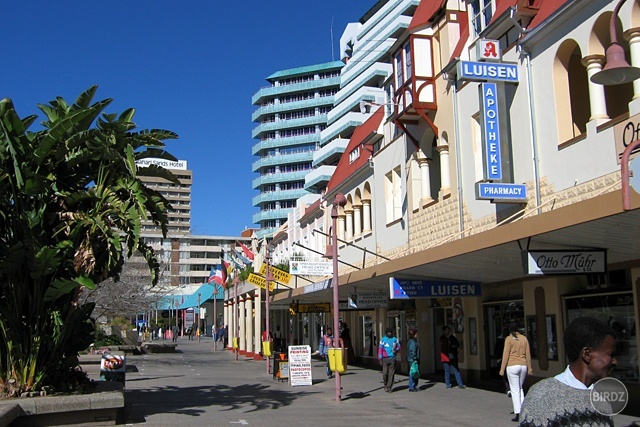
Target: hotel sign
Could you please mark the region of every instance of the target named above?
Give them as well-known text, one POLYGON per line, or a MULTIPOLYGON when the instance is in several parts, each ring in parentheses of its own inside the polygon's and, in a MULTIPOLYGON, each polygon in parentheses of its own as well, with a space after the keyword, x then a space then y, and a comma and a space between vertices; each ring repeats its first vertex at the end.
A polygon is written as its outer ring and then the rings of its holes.
POLYGON ((514 83, 518 83, 519 79, 519 69, 517 64, 505 63, 471 62, 473 61, 459 61, 457 65, 457 75, 460 80, 481 81, 500 81, 514 83))
POLYGON ((579 274, 602 273, 606 273, 607 262, 606 259, 606 251, 601 250, 568 251, 554 250, 548 250, 544 251, 527 251, 523 252, 525 273, 531 275, 579 274))
POLYGON ((444 297, 481 296, 482 291, 480 282, 463 282, 445 281, 398 279, 390 277, 390 299, 402 299, 421 298, 444 297))

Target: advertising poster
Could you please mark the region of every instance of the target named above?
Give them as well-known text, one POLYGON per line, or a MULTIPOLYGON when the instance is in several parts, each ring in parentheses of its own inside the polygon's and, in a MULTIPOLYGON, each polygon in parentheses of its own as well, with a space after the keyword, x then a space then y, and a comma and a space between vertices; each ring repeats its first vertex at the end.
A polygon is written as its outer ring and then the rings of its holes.
POLYGON ((312 385, 311 353, 311 347, 308 345, 300 345, 298 346, 289 346, 288 350, 289 368, 289 380, 291 386, 299 386, 312 385))

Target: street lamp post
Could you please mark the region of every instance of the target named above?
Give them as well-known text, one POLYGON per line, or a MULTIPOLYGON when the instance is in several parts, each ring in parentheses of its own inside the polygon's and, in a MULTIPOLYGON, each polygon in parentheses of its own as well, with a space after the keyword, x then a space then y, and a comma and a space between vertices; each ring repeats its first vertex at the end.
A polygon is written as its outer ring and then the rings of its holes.
POLYGON ((200 341, 200 337, 201 333, 200 328, 201 319, 200 312, 201 299, 201 295, 202 294, 198 293, 197 304, 198 302, 198 312, 196 318, 197 320, 196 325, 196 329, 197 339, 199 343, 200 341))
POLYGON ((218 331, 217 310, 217 287, 215 282, 213 283, 214 291, 213 289, 214 303, 213 311, 214 315, 214 329, 216 332, 215 334, 211 333, 214 339, 214 351, 218 350, 217 349, 217 337, 219 333, 218 331))
MULTIPOLYGON (((271 342, 272 338, 270 332, 270 284, 273 279, 271 271, 271 261, 270 248, 267 244, 265 251, 266 251, 265 258, 266 267, 265 276, 265 305, 266 317, 265 326, 266 330, 265 337, 267 342, 271 342)), ((266 366, 267 374, 271 373, 270 372, 270 358, 268 355, 266 358, 266 366)))
POLYGON ((623 48, 618 42, 616 27, 619 11, 626 0, 620 0, 615 7, 610 19, 610 44, 605 53, 605 58, 606 64, 602 71, 595 74, 591 77, 591 81, 597 84, 606 85, 615 85, 628 83, 640 78, 640 68, 631 66, 627 62, 625 58, 625 53, 623 48))
MULTIPOLYGON (((339 285, 338 280, 338 251, 337 228, 337 219, 339 215, 339 206, 346 206, 346 199, 342 193, 338 193, 335 197, 331 212, 332 223, 331 242, 331 252, 333 264, 332 291, 333 289, 333 302, 332 306, 334 319, 333 317, 334 348, 340 348, 339 327, 339 294, 338 289, 339 285)), ((337 402, 341 401, 341 375, 336 370, 335 375, 335 393, 337 402)))
POLYGON ((239 309, 238 292, 238 286, 240 282, 237 268, 235 270, 235 276, 233 281, 234 287, 234 338, 232 344, 234 348, 235 356, 235 360, 238 361, 239 355, 239 344, 236 348, 236 343, 239 343, 239 318, 238 314, 239 309))

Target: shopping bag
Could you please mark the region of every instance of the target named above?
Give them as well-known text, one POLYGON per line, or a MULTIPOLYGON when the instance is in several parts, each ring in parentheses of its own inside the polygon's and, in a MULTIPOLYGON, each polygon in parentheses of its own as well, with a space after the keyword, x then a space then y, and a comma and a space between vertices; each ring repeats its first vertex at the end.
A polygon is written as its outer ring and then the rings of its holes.
POLYGON ((420 377, 419 366, 417 361, 414 361, 411 366, 409 374, 411 374, 409 375, 415 379, 416 379, 420 377))

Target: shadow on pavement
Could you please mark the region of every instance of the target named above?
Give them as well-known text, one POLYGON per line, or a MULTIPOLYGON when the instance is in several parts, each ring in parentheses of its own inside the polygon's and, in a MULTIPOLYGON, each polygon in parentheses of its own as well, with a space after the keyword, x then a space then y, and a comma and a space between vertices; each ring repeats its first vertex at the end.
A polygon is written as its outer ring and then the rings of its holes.
POLYGON ((175 413, 197 417, 204 413, 203 407, 212 406, 218 406, 223 411, 243 409, 243 412, 253 412, 271 409, 275 409, 292 404, 296 399, 310 395, 317 394, 317 392, 284 391, 280 389, 274 389, 267 385, 259 384, 245 384, 234 387, 221 385, 202 387, 175 387, 171 386, 141 390, 130 390, 125 392, 126 407, 123 421, 127 423, 134 423, 145 422, 150 415, 162 413, 175 413))

